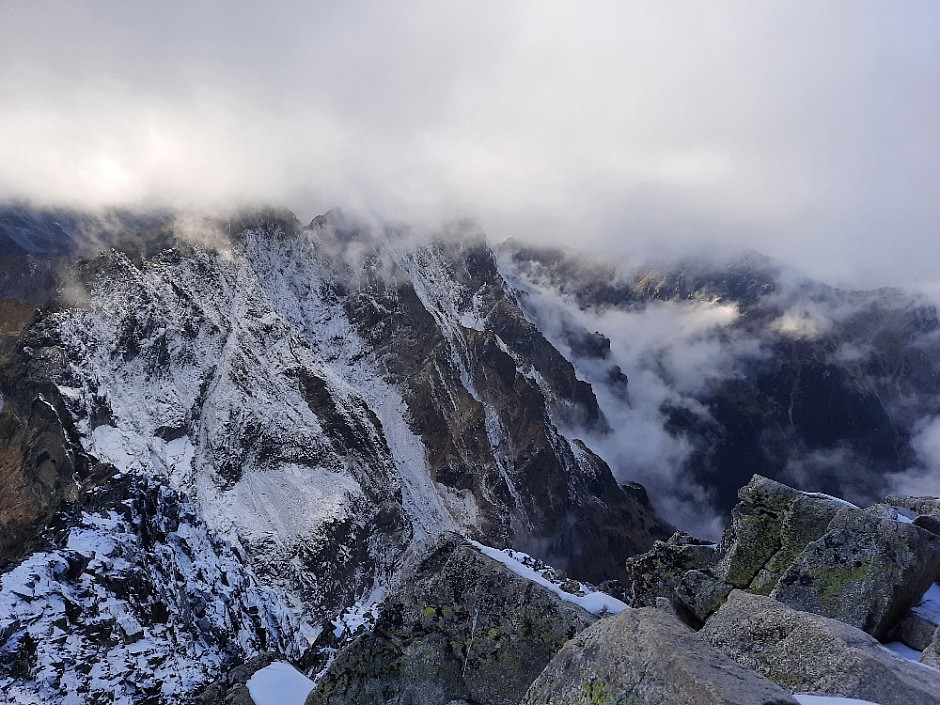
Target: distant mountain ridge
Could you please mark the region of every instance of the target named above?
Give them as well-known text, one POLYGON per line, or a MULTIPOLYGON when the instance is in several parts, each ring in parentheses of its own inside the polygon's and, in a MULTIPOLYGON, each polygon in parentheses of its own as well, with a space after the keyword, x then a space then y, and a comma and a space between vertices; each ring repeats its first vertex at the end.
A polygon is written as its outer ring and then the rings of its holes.
POLYGON ((334 210, 303 226, 289 212, 270 210, 188 220, 169 214, 93 216, 17 208, 0 211, 9 264, 0 278, 0 570, 11 610, 0 618, 0 686, 17 689, 18 703, 74 693, 75 703, 109 702, 112 682, 128 678, 120 703, 178 703, 230 668, 260 656, 282 656, 312 668, 331 620, 348 610, 365 611, 399 586, 403 567, 446 532, 526 552, 580 579, 617 591, 629 557, 643 553, 692 516, 726 506, 755 471, 782 479, 804 472, 801 485, 842 495, 876 493, 919 461, 916 434, 940 409, 936 311, 903 294, 838 292, 819 285, 793 287, 766 259, 754 258, 714 269, 632 274, 567 253, 507 243, 493 248, 475 226, 460 221, 433 233, 369 222, 334 210), (81 648, 44 651, 43 663, 20 657, 23 645, 74 632, 83 634, 81 648), (118 545, 159 553, 160 569, 138 585, 118 545), (191 660, 188 679, 161 684, 139 675, 178 658, 191 660), (212 576, 227 576, 243 605, 229 609, 225 591, 183 594, 212 576), (78 606, 26 614, 28 604, 80 589, 78 606), (28 562, 42 578, 25 592, 13 576, 28 562), (106 663, 109 681, 84 670, 87 661, 106 663), (43 675, 56 670, 79 675, 58 682, 43 675), (71 538, 96 530, 92 544, 71 538))

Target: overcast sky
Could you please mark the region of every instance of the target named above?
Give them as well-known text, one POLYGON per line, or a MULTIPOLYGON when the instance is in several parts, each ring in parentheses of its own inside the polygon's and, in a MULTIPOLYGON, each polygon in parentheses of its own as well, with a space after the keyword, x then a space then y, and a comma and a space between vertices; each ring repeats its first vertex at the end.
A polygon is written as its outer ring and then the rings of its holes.
POLYGON ((336 205, 366 207, 395 218, 477 217, 494 240, 512 235, 628 255, 695 247, 752 247, 835 282, 932 284, 940 272, 940 3, 896 0, 689 2, 311 2, 50 2, 0 0, 0 197, 82 204, 165 203, 184 207, 266 201, 285 203, 305 219, 336 205))

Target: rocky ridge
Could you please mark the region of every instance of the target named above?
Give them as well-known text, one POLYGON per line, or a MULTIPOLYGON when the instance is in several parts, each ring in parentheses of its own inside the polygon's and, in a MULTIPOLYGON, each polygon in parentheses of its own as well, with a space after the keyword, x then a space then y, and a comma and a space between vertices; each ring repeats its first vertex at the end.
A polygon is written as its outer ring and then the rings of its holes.
MULTIPOLYGON (((318 677, 310 702, 664 702, 791 703, 795 688, 883 698, 852 677, 864 669, 878 670, 896 693, 922 703, 936 689, 934 668, 901 664, 875 641, 902 640, 928 665, 940 662, 940 633, 930 595, 940 564, 937 500, 896 496, 866 509, 757 476, 742 490, 730 524, 718 544, 676 532, 657 516, 642 487, 615 479, 631 476, 630 456, 606 463, 621 420, 610 408, 639 408, 609 338, 574 315, 552 328, 535 302, 539 258, 521 248, 493 251, 473 227, 461 222, 432 238, 330 212, 302 228, 290 213, 239 214, 194 237, 167 218, 119 228, 53 253, 46 245, 69 221, 0 219, 18 258, 65 258, 66 275, 52 267, 55 295, 44 278, 34 298, 2 301, 0 505, 0 685, 17 705, 60 700, 71 703, 247 702, 247 678, 271 660, 285 659, 318 677), (783 677, 802 663, 796 652, 817 640, 832 648, 799 683, 783 677), (630 599, 636 609, 613 616, 584 611, 583 606, 621 604, 584 583, 589 580, 630 599), (464 539, 527 550, 540 578, 514 567, 517 559, 464 539), (782 630, 806 636, 792 641, 764 638, 782 630), (546 572, 539 558, 564 570, 546 572)), ((683 402, 721 440, 688 466, 748 445, 737 432, 759 417, 815 453, 843 443, 857 457, 876 459, 889 431, 895 460, 904 459, 909 437, 889 429, 927 413, 933 387, 912 408, 897 408, 887 392, 929 377, 931 316, 902 302, 837 320, 839 346, 871 334, 881 313, 889 319, 864 371, 825 343, 781 333, 770 356, 790 356, 768 374, 763 351, 754 360, 764 381, 749 390, 715 379, 683 402), (830 393, 851 411, 852 425, 812 441, 814 395, 830 393), (884 354, 912 319, 918 344, 884 354), (871 448, 858 440, 878 428, 871 448)), ((616 275, 600 289, 562 257, 550 266, 582 307, 639 307, 732 294, 737 313, 728 337, 787 318, 791 302, 776 300, 775 273, 751 266, 711 276, 641 278, 624 287, 616 275)), ((704 432, 678 405, 660 409, 677 441, 704 432)))
MULTIPOLYGON (((158 227, 153 246, 108 249, 76 263, 35 316, 7 340, 2 409, 9 430, 7 481, 0 488, 0 521, 12 539, 1 547, 10 575, 27 561, 55 564, 54 553, 35 552, 64 512, 114 475, 132 500, 127 478, 172 493, 192 508, 187 526, 196 526, 292 613, 292 637, 266 626, 240 648, 229 647, 238 625, 212 622, 210 643, 203 646, 198 632, 151 650, 120 631, 97 635, 58 662, 31 657, 0 669, 23 703, 70 687, 77 702, 96 702, 97 673, 78 671, 69 684, 47 681, 44 670, 85 658, 102 660, 112 677, 127 683, 115 702, 175 702, 240 662, 265 652, 303 662, 322 624, 350 607, 372 603, 398 582, 400 562, 443 531, 455 530, 494 545, 514 544, 595 580, 622 577, 622 560, 670 532, 639 489, 618 485, 605 463, 567 430, 578 424, 606 428, 590 387, 522 314, 482 239, 411 242, 406 233, 378 233, 335 212, 302 229, 290 215, 268 213, 230 220, 226 232, 193 242, 158 227), (187 660, 186 677, 155 687, 152 673, 173 668, 174 659, 187 660), (137 673, 122 649, 140 649, 148 670, 137 673)), ((11 609, 0 647, 16 652, 24 634, 81 632, 87 610, 30 612, 30 626, 22 632, 27 604, 5 586, 11 609)), ((100 529, 129 552, 175 551, 173 528, 136 537, 133 519, 116 520, 100 529)), ((108 587, 95 598, 133 601, 135 593, 104 575, 108 587)), ((147 610, 172 613, 179 606, 157 589, 147 610)), ((158 504, 154 521, 173 524, 173 504, 158 504)), ((159 580, 178 586, 191 578, 176 569, 159 580)))
MULTIPOLYGON (((552 593, 534 581, 525 586, 459 539, 450 539, 431 551, 404 586, 381 606, 375 630, 343 646, 308 699, 308 704, 353 702, 500 703, 683 705, 706 703, 794 704, 793 694, 813 693, 854 698, 884 705, 936 704, 940 687, 940 671, 930 667, 936 654, 928 647, 916 664, 878 642, 899 638, 900 624, 923 605, 922 597, 940 576, 935 536, 885 504, 862 509, 830 496, 800 492, 758 475, 741 492, 741 501, 720 544, 708 544, 681 533, 657 543, 648 553, 629 559, 626 592, 635 608, 593 618, 584 611, 573 639, 556 638, 563 630, 557 608, 538 608, 554 625, 555 639, 539 639, 549 653, 519 661, 505 656, 526 653, 534 630, 526 621, 530 605, 552 603, 552 593), (477 622, 459 605, 478 604, 481 584, 487 597, 477 622), (490 692, 494 671, 507 691, 490 692), (786 590, 795 583, 802 588, 797 596, 786 590), (442 594, 449 603, 443 613, 439 606, 442 594), (459 678, 456 665, 465 657, 459 678)), ((927 511, 933 506, 922 498, 892 498, 892 504, 927 511)))

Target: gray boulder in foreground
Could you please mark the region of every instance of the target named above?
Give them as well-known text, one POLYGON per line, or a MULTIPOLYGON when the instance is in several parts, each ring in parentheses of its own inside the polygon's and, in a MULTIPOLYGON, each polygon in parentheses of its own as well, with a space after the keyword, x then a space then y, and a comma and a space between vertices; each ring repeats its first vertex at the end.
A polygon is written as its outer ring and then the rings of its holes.
POLYGON ((940 626, 934 632, 932 641, 923 652, 920 661, 921 663, 935 668, 940 669, 940 626))
POLYGON ((359 637, 341 649, 308 698, 307 705, 440 705, 461 700, 482 705, 516 705, 531 683, 565 642, 595 621, 595 617, 540 586, 512 572, 502 564, 482 554, 457 535, 447 534, 409 571, 401 586, 382 605, 374 630, 359 637))
POLYGON ((867 700, 884 705, 936 705, 940 700, 940 671, 896 657, 865 632, 836 620, 790 608, 770 598, 735 590, 720 609, 709 619, 701 633, 704 638, 742 666, 753 670, 791 692, 813 692, 867 700))
POLYGON ((772 592, 772 597, 796 609, 831 617, 859 628, 878 638, 886 638, 889 633, 940 574, 940 538, 920 527, 896 519, 894 511, 884 505, 876 505, 867 509, 846 509, 837 514, 822 537, 808 544, 785 572, 772 592))
POLYGON ((928 617, 911 610, 900 622, 892 634, 891 639, 900 642, 917 651, 923 651, 929 647, 937 630, 939 625, 928 617))
POLYGON ((715 576, 732 586, 763 594, 769 594, 779 578, 804 547, 824 534, 831 520, 846 504, 830 497, 804 493, 759 475, 754 475, 750 482, 738 492, 739 502, 733 510, 731 522, 721 539, 722 558, 715 570, 715 576))
POLYGON ((626 610, 616 616, 599 621, 566 644, 527 691, 520 705, 796 705, 796 701, 785 691, 752 671, 742 667, 710 645, 698 634, 664 611, 653 608, 626 610))

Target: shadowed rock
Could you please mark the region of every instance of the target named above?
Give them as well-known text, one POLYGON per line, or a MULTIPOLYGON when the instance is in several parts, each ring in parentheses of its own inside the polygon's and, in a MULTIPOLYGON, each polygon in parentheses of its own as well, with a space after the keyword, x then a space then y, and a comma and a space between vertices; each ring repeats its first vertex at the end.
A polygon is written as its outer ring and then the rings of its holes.
POLYGON ((840 511, 823 536, 807 545, 781 578, 770 596, 794 608, 835 618, 864 630, 877 638, 885 638, 906 612, 940 574, 940 537, 910 523, 896 520, 891 510, 882 504, 864 510, 850 509, 840 511))
POLYGON ((940 669, 940 626, 935 631, 931 642, 923 652, 920 661, 921 663, 935 668, 940 669))
POLYGON ((669 596, 675 590, 684 574, 690 570, 699 570, 710 566, 716 559, 716 548, 713 544, 705 543, 681 532, 677 532, 666 541, 657 541, 651 550, 644 554, 627 559, 626 566, 627 577, 625 583, 628 601, 634 607, 655 606, 657 598, 669 596))
POLYGON ((735 590, 721 608, 709 619, 701 633, 705 639, 743 666, 754 670, 792 692, 815 692, 867 700, 884 705, 936 705, 940 686, 940 673, 895 656, 865 632, 836 620, 792 609, 772 599, 735 590))
POLYGON ((456 535, 445 535, 402 583, 402 588, 384 603, 373 632, 363 635, 339 652, 335 660, 308 699, 308 705, 371 704, 443 705, 456 699, 474 703, 516 705, 526 689, 563 644, 594 621, 593 616, 486 557, 456 535))
POLYGON ((710 645, 697 633, 689 629, 673 616, 653 607, 624 611, 617 616, 600 621, 565 645, 529 689, 522 701, 522 705, 581 705, 587 703, 602 705, 790 705, 797 703, 784 690, 754 672, 742 667, 710 645))

